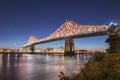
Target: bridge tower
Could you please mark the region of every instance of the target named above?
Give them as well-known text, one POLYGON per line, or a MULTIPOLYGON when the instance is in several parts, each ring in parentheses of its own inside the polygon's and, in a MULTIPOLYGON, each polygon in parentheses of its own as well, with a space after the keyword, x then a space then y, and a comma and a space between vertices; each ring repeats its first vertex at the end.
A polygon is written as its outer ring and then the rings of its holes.
POLYGON ((31 53, 33 53, 35 49, 34 45, 33 45, 29 47, 31 53))
POLYGON ((67 38, 66 40, 65 38, 65 48, 64 55, 72 55, 70 56, 75 55, 74 50, 74 40, 72 39, 67 38))
POLYGON ((23 48, 24 52, 33 53, 35 49, 34 45, 30 45, 32 46, 24 47, 23 48))

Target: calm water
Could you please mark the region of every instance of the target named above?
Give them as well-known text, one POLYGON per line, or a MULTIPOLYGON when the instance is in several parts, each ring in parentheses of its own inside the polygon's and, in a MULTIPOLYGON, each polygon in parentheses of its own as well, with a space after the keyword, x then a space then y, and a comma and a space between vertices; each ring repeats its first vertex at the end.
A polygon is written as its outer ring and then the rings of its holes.
POLYGON ((34 54, 35 55, 31 54, 0 54, 0 80, 59 80, 58 74, 62 71, 66 73, 73 72, 77 72, 83 67, 83 63, 84 65, 92 55, 88 54, 80 54, 73 57, 65 57, 62 55, 58 54, 52 55, 54 54, 50 55, 46 55, 34 54))

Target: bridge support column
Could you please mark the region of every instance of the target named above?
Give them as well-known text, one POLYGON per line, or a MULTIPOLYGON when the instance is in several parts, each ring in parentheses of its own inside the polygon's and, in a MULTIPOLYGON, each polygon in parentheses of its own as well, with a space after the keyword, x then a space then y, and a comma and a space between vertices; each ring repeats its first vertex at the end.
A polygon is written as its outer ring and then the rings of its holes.
POLYGON ((35 49, 34 46, 26 46, 28 47, 23 47, 23 52, 28 53, 33 53, 35 49))
POLYGON ((72 39, 65 39, 65 48, 64 55, 68 56, 67 55, 69 56, 70 54, 70 56, 75 55, 74 50, 74 40, 72 39))
POLYGON ((35 49, 34 45, 33 45, 29 47, 31 53, 33 53, 35 49))

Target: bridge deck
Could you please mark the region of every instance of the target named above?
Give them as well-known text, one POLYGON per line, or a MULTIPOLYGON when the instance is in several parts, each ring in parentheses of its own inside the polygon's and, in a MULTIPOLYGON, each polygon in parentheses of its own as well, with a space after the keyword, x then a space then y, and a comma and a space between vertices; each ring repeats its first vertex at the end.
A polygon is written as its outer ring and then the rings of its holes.
POLYGON ((40 39, 38 39, 34 37, 30 37, 30 38, 27 43, 22 46, 24 47, 28 47, 28 46, 40 44, 54 41, 61 40, 65 40, 67 38, 73 38, 71 39, 78 38, 90 37, 95 36, 106 35, 107 33, 107 31, 109 27, 105 25, 81 25, 72 21, 66 21, 63 25, 59 26, 61 27, 57 29, 57 30, 47 37, 40 39))

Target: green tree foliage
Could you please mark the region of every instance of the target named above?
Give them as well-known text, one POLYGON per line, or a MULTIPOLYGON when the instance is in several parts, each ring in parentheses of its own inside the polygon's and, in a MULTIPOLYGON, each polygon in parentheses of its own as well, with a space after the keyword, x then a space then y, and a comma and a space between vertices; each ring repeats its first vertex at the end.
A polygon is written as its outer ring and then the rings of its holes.
POLYGON ((81 68, 81 71, 77 74, 73 74, 73 76, 68 76, 64 74, 63 77, 62 75, 60 80, 120 80, 120 55, 118 56, 116 56, 108 54, 106 54, 100 55, 102 54, 98 55, 94 56, 94 57, 93 59, 88 61, 88 62, 82 70, 81 68))
MULTIPOLYGON (((87 65, 86 63, 86 67, 82 69, 80 73, 76 75, 76 77, 72 80, 120 80, 120 74, 119 76, 120 72, 120 56, 116 56, 116 57, 112 55, 102 55, 102 58, 100 54, 101 60, 97 60, 96 57, 94 60, 90 60, 88 63, 87 65)), ((96 56, 99 57, 99 56, 100 55, 96 56)))
POLYGON ((111 25, 109 29, 108 28, 108 33, 109 35, 107 41, 106 39, 106 43, 110 44, 109 45, 109 48, 107 50, 108 53, 119 54, 120 52, 120 39, 119 28, 115 25, 111 25))

